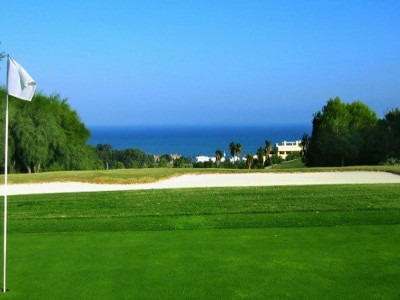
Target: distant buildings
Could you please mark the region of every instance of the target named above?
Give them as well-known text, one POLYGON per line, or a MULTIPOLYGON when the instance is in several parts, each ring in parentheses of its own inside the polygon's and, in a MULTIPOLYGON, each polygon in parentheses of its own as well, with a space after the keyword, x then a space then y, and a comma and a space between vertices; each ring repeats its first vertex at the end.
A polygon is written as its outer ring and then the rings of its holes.
MULTIPOLYGON (((299 140, 295 141, 284 141, 280 144, 276 142, 274 152, 269 155, 271 156, 276 154, 284 159, 290 154, 297 152, 298 154, 302 150, 301 146, 301 142, 302 141, 299 140)), ((196 163, 202 163, 211 161, 215 163, 216 159, 215 156, 210 157, 208 156, 198 156, 195 158, 196 163)), ((234 156, 229 159, 230 162, 233 163, 240 161, 246 161, 245 157, 244 156, 241 158, 237 156, 234 156)), ((224 152, 224 157, 222 157, 221 162, 224 162, 226 159, 225 154, 224 152)), ((254 159, 257 159, 257 155, 254 155, 254 159)))
MULTIPOLYGON (((196 159, 196 163, 202 163, 212 161, 214 163, 216 162, 216 158, 215 156, 211 157, 207 156, 197 156, 196 159)), ((220 162, 225 162, 226 158, 224 157, 226 156, 222 157, 220 162)))

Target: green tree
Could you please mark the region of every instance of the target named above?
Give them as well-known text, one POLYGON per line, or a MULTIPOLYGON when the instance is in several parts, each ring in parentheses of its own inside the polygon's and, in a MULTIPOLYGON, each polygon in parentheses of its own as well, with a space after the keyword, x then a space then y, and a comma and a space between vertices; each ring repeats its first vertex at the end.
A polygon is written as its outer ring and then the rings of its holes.
POLYGON ((238 157, 239 161, 240 159, 240 155, 243 151, 243 148, 241 144, 240 143, 236 143, 235 150, 236 148, 236 153, 238 157))
POLYGON ((268 159, 271 152, 272 146, 272 145, 271 141, 267 140, 265 142, 265 155, 267 159, 268 159))
POLYGON ((307 164, 306 160, 307 160, 309 146, 310 142, 310 138, 308 134, 304 133, 302 137, 302 139, 300 145, 301 147, 300 156, 303 163, 307 164))
POLYGON ((268 140, 265 140, 265 150, 264 148, 265 156, 265 160, 264 164, 269 165, 270 165, 270 156, 272 148, 272 142, 268 140))
POLYGON ((231 156, 234 160, 233 162, 235 162, 236 150, 236 143, 232 141, 229 145, 229 148, 231 156))
POLYGON ((263 147, 259 147, 257 151, 257 165, 260 169, 261 168, 264 166, 265 152, 263 147))
POLYGON ((217 149, 215 152, 216 163, 217 167, 218 167, 220 163, 223 156, 223 151, 221 149, 217 149))
POLYGON ((249 170, 250 169, 251 169, 254 159, 253 156, 254 155, 248 154, 245 156, 246 160, 246 164, 249 170))
POLYGON ((384 119, 379 120, 376 132, 376 144, 380 146, 376 149, 377 156, 379 161, 383 163, 389 160, 395 161, 400 159, 400 108, 396 108, 391 110, 386 114, 384 119))
POLYGON ((374 144, 368 141, 368 136, 372 136, 378 120, 376 114, 367 106, 359 101, 347 104, 342 102, 339 97, 329 100, 322 110, 316 113, 313 120, 313 129, 312 133, 306 154, 306 161, 308 165, 315 166, 330 166, 364 164, 369 164, 373 163, 370 153, 373 152, 374 144))
MULTIPOLYGON (((77 113, 69 107, 66 99, 60 99, 59 95, 55 95, 47 96, 37 92, 34 96, 31 102, 23 101, 9 97, 9 151, 10 165, 13 171, 38 172, 42 170, 69 170, 90 169, 94 167, 94 151, 93 147, 87 145, 87 141, 90 136, 90 132, 81 121, 77 113)), ((4 118, 2 115, 0 118, 0 146, 4 148, 4 118)), ((0 98, 5 100, 6 94, 5 88, 0 88, 0 98)), ((5 101, 0 101, 0 109, 4 111, 5 101)))

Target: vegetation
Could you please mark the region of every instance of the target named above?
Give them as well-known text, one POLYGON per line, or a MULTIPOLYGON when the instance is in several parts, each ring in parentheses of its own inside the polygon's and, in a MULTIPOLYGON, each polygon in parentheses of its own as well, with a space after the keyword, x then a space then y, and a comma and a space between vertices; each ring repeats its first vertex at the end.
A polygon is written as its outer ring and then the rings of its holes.
POLYGON ((264 165, 265 161, 264 160, 266 156, 264 156, 264 149, 261 147, 260 146, 257 150, 257 157, 256 166, 259 170, 260 169, 264 168, 264 165))
MULTIPOLYGON (((291 170, 296 169, 294 170, 301 171, 297 169, 307 168, 306 167, 304 163, 303 163, 301 159, 296 159, 292 160, 288 160, 284 162, 277 164, 271 166, 271 169, 276 170, 291 170)), ((328 168, 327 170, 329 170, 328 168)))
POLYGON ((362 185, 239 188, 165 190, 47 195, 12 196, 9 202, 9 235, 8 292, 5 297, 11 299, 63 299, 88 298, 95 299, 126 298, 177 299, 198 298, 305 299, 382 298, 399 299, 397 263, 399 259, 398 248, 400 233, 400 184, 362 185))
POLYGON ((370 165, 382 163, 392 158, 400 159, 400 110, 396 109, 388 112, 383 120, 379 120, 374 112, 366 105, 359 101, 351 103, 343 103, 338 97, 329 100, 322 110, 318 112, 314 115, 312 137, 304 135, 302 140, 303 148, 302 152, 304 162, 309 166, 333 166, 356 165, 370 165))
POLYGON ((247 154, 245 157, 245 161, 248 168, 249 169, 251 169, 252 165, 253 165, 254 159, 252 154, 247 154))
POLYGON ((343 185, 225 188, 197 189, 177 189, 88 193, 29 195, 13 196, 9 204, 9 213, 10 233, 22 233, 93 231, 148 230, 240 228, 257 227, 282 227, 343 225, 396 224, 400 223, 400 184, 376 184, 374 185, 343 185), (201 218, 201 222, 194 221, 201 218))
MULTIPOLYGON (((98 144, 95 149, 96 165, 96 169, 105 169, 138 168, 155 167, 156 165, 155 159, 153 155, 147 154, 138 149, 125 149, 121 150, 113 149, 111 145, 107 144, 98 144)), ((166 167, 168 163, 172 161, 172 159, 170 155, 166 156, 161 156, 158 165, 166 167)))
MULTIPOLYGON (((0 54, 0 63, 3 59, 4 58, 6 57, 6 53, 3 51, 1 51, 0 54)), ((1 41, 0 44, 1 46, 1 41)))
POLYGON ((218 166, 220 163, 223 156, 223 151, 221 149, 217 149, 215 152, 216 165, 218 166))
MULTIPOLYGON (((54 95, 48 96, 38 93, 34 95, 32 102, 17 100, 10 96, 9 107, 9 164, 11 172, 33 172, 37 173, 42 170, 50 171, 59 170, 77 170, 92 169, 94 158, 93 149, 87 145, 87 141, 90 135, 89 131, 81 121, 76 111, 72 110, 68 104, 66 99, 61 99, 59 95, 54 95)), ((0 115, 0 148, 4 149, 4 115, 0 115)), ((0 111, 5 111, 5 103, 6 91, 4 88, 0 88, 0 111)), ((4 150, 0 155, 0 164, 4 171, 4 150)))

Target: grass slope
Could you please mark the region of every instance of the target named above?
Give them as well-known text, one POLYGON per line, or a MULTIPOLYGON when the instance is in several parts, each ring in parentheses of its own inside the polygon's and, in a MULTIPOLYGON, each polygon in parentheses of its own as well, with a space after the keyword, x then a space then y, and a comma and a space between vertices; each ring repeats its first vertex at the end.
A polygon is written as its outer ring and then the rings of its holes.
POLYGON ((121 191, 115 192, 32 195, 11 196, 9 203, 9 229, 11 233, 30 232, 110 231, 193 229, 300 226, 315 226, 355 224, 396 224, 400 218, 400 185, 394 184, 374 185, 291 186, 269 187, 228 188, 130 191, 121 191))
POLYGON ((354 185, 161 190, 97 193, 9 196, 9 232, 8 281, 9 293, 1 296, 5 299, 257 299, 394 299, 400 297, 398 285, 400 278, 400 184, 354 185))
MULTIPOLYGON (((400 166, 368 166, 317 168, 306 168, 299 160, 278 165, 274 165, 271 169, 256 169, 252 170, 242 169, 191 169, 169 168, 141 169, 100 170, 93 171, 71 171, 49 172, 34 174, 9 174, 8 179, 9 183, 32 183, 55 182, 66 182, 70 181, 81 182, 123 184, 148 183, 180 175, 187 174, 244 173, 277 172, 323 172, 346 171, 369 171, 388 172, 400 175, 400 166)), ((3 176, 0 176, 0 181, 4 181, 3 176)))

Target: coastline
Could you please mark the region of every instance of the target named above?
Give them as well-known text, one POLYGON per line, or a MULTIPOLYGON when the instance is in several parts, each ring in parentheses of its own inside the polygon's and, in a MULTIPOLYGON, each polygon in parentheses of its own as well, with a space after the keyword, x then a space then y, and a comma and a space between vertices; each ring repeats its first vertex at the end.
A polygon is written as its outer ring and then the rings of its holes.
POLYGON ((218 148, 229 154, 229 143, 233 141, 241 143, 243 147, 244 153, 255 153, 258 147, 263 146, 267 139, 275 143, 285 140, 300 140, 303 134, 311 132, 311 124, 303 124, 253 125, 244 125, 240 126, 234 125, 171 125, 163 126, 159 125, 145 126, 89 126, 92 135, 88 142, 93 146, 100 144, 109 144, 115 149, 121 150, 131 148, 139 149, 146 153, 155 155, 172 154, 178 154, 186 157, 205 156, 213 156, 218 148))

